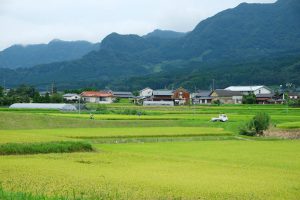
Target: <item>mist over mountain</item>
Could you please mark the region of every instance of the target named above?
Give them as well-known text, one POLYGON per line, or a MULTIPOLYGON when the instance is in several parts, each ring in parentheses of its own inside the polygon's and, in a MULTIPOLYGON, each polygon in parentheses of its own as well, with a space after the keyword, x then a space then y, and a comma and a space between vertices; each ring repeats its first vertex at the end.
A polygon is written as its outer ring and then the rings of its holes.
POLYGON ((32 84, 41 87, 54 81, 59 88, 71 88, 92 86, 105 88, 110 87, 117 89, 135 89, 151 85, 162 87, 181 84, 192 89, 195 85, 199 88, 208 86, 212 79, 218 79, 220 86, 231 84, 262 84, 275 85, 284 82, 292 82, 300 85, 300 71, 299 67, 300 59, 300 0, 280 0, 272 4, 241 4, 235 8, 226 10, 201 22, 190 32, 182 35, 173 32, 155 31, 143 37, 136 35, 123 35, 112 33, 102 40, 100 49, 92 52, 74 61, 59 62, 36 66, 29 69, 20 69, 13 71, 6 71, 8 81, 12 86, 22 83, 32 84))
POLYGON ((21 67, 26 68, 41 64, 45 64, 54 62, 67 61, 81 58, 81 57, 90 52, 94 50, 99 50, 99 44, 94 44, 84 41, 73 41, 69 42, 56 39, 51 41, 47 44, 27 45, 26 46, 22 45, 15 45, 8 48, 0 52, 0 68, 9 68, 13 69, 21 67))
POLYGON ((151 38, 149 37, 155 38, 172 39, 176 38, 180 38, 186 35, 186 33, 177 32, 169 30, 163 30, 157 29, 152 32, 147 34, 148 35, 142 36, 145 38, 151 38))

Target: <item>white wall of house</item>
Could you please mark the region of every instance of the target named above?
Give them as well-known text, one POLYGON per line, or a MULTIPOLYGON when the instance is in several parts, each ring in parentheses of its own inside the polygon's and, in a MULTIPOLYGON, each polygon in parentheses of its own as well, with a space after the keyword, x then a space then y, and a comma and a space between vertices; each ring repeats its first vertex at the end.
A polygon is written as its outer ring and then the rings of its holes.
POLYGON ((235 105, 236 104, 242 104, 242 101, 243 97, 241 96, 233 96, 232 99, 235 105))
POLYGON ((149 88, 144 88, 146 89, 141 90, 139 95, 143 97, 149 97, 153 95, 153 90, 149 88))
POLYGON ((78 95, 73 95, 75 96, 71 96, 63 97, 63 98, 68 101, 75 101, 80 99, 80 96, 78 95))
POLYGON ((83 99, 85 102, 92 103, 107 104, 113 103, 113 98, 111 97, 101 97, 103 98, 97 97, 83 97, 83 99))
POLYGON ((255 95, 260 94, 270 94, 273 92, 271 91, 267 88, 266 87, 262 87, 262 88, 255 90, 254 93, 255 95))

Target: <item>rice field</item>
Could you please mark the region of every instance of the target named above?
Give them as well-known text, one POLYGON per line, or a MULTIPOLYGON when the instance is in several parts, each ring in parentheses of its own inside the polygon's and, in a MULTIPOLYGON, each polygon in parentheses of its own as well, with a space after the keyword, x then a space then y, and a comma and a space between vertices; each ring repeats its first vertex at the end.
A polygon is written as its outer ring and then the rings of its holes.
POLYGON ((144 110, 145 114, 141 116, 110 113, 104 114, 94 113, 95 120, 89 119, 90 113, 67 113, 32 110, 31 111, 0 109, 0 145, 13 144, 27 145, 34 144, 44 144, 64 142, 82 142, 91 144, 95 151, 89 152, 5 155, 0 155, 0 199, 23 199, 34 200, 47 199, 51 200, 112 199, 287 199, 299 199, 300 193, 300 140, 291 140, 272 137, 264 137, 252 138, 238 135, 238 127, 252 117, 256 112, 263 111, 267 112, 272 118, 273 129, 300 131, 300 110, 296 108, 287 108, 281 105, 269 106, 228 105, 224 106, 205 106, 165 108, 154 107, 148 108, 122 104, 107 105, 107 110, 134 109, 144 110), (227 114, 230 120, 226 123, 211 123, 210 118, 222 113, 227 114))

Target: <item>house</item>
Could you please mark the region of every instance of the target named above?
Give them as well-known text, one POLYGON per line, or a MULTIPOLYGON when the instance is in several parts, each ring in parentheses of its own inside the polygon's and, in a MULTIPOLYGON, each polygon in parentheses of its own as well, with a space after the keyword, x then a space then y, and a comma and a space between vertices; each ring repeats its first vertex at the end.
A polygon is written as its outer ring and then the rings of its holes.
POLYGON ((173 91, 169 90, 155 90, 154 89, 153 94, 151 98, 152 101, 173 101, 173 91))
POLYGON ((114 97, 112 93, 111 92, 99 91, 87 91, 82 93, 81 92, 81 96, 83 100, 84 101, 88 103, 92 103, 107 104, 113 103, 114 97))
POLYGON ((176 105, 188 105, 190 101, 190 93, 186 90, 183 88, 178 88, 178 89, 174 91, 173 96, 174 101, 176 105))
POLYGON ((212 98, 212 102, 215 101, 219 100, 221 103, 228 104, 241 104, 242 102, 243 97, 243 93, 238 91, 233 91, 221 89, 217 89, 210 94, 210 95, 212 98))
POLYGON ((256 100, 257 104, 275 104, 277 103, 277 99, 275 98, 275 94, 257 94, 256 96, 256 100))
POLYGON ((211 92, 212 91, 199 91, 196 93, 194 93, 190 96, 192 96, 192 104, 211 104, 212 102, 212 97, 210 96, 211 92))
POLYGON ((153 90, 152 89, 147 87, 148 88, 144 88, 146 89, 141 90, 139 96, 144 97, 151 97, 153 94, 153 90))
POLYGON ((254 93, 255 95, 260 94, 271 94, 272 92, 272 90, 265 86, 231 86, 226 88, 225 89, 225 90, 237 92, 241 92, 244 95, 248 95, 250 93, 254 93))
POLYGON ((292 92, 288 93, 288 95, 289 99, 293 100, 297 100, 300 99, 300 93, 292 92))
POLYGON ((16 109, 50 109, 54 110, 69 111, 75 111, 77 110, 75 106, 70 104, 60 104, 42 103, 14 103, 16 104, 12 104, 9 108, 16 109))
POLYGON ((79 100, 80 100, 80 95, 76 94, 73 94, 69 93, 64 95, 63 94, 63 99, 67 101, 71 101, 76 102, 79 100))
POLYGON ((127 92, 117 91, 113 91, 112 93, 115 98, 121 98, 125 99, 128 98, 126 99, 133 98, 134 98, 134 94, 133 96, 132 92, 127 92))

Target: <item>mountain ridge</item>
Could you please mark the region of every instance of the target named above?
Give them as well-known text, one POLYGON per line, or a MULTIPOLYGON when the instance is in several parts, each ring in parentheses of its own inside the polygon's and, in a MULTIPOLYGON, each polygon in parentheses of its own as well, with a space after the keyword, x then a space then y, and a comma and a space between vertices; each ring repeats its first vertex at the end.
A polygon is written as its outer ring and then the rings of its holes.
MULTIPOLYGON (((250 62, 258 66, 265 66, 256 62, 251 62, 258 59, 271 58, 267 61, 271 63, 275 56, 283 56, 293 54, 298 56, 300 44, 300 12, 295 1, 290 0, 290 3, 277 2, 272 4, 241 4, 235 8, 223 11, 201 22, 190 32, 186 33, 183 37, 175 38, 143 37, 134 34, 124 35, 113 33, 102 40, 100 49, 87 54, 80 59, 69 62, 61 62, 38 66, 28 69, 17 70, 15 77, 19 77, 19 83, 27 83, 36 85, 49 83, 54 81, 62 87, 70 87, 73 83, 74 87, 96 85, 104 88, 113 83, 119 82, 119 86, 125 86, 120 81, 122 80, 133 86, 140 84, 136 82, 127 82, 131 77, 143 77, 147 76, 155 78, 155 82, 163 82, 175 75, 180 80, 183 76, 194 77, 190 74, 181 72, 182 70, 191 73, 199 71, 209 65, 222 69, 224 62, 241 67, 243 62, 246 69, 230 67, 230 64, 226 65, 226 69, 232 73, 245 73, 240 75, 244 77, 248 70, 251 70, 250 62), (156 73, 166 73, 166 76, 156 77, 156 73), (233 68, 240 71, 234 72, 233 68)), ((278 62, 283 69, 276 69, 279 75, 278 82, 282 80, 300 82, 293 76, 297 73, 300 77, 300 71, 291 70, 290 65, 278 62), (289 70, 293 71, 293 74, 289 75, 289 70)), ((208 82, 194 78, 191 83, 201 85, 208 82)), ((244 81, 233 75, 229 75, 223 79, 236 78, 231 82, 244 81)), ((274 74, 269 66, 266 70, 259 70, 264 73, 274 74)), ((213 74, 218 74, 215 68, 206 68, 213 74)), ((274 78, 270 83, 278 84, 274 78)), ((264 81, 263 76, 258 76, 262 78, 256 82, 264 81)), ((15 86, 18 82, 12 80, 15 86)), ((113 85, 118 88, 118 83, 113 85)), ((251 76, 249 82, 253 81, 251 76)))

